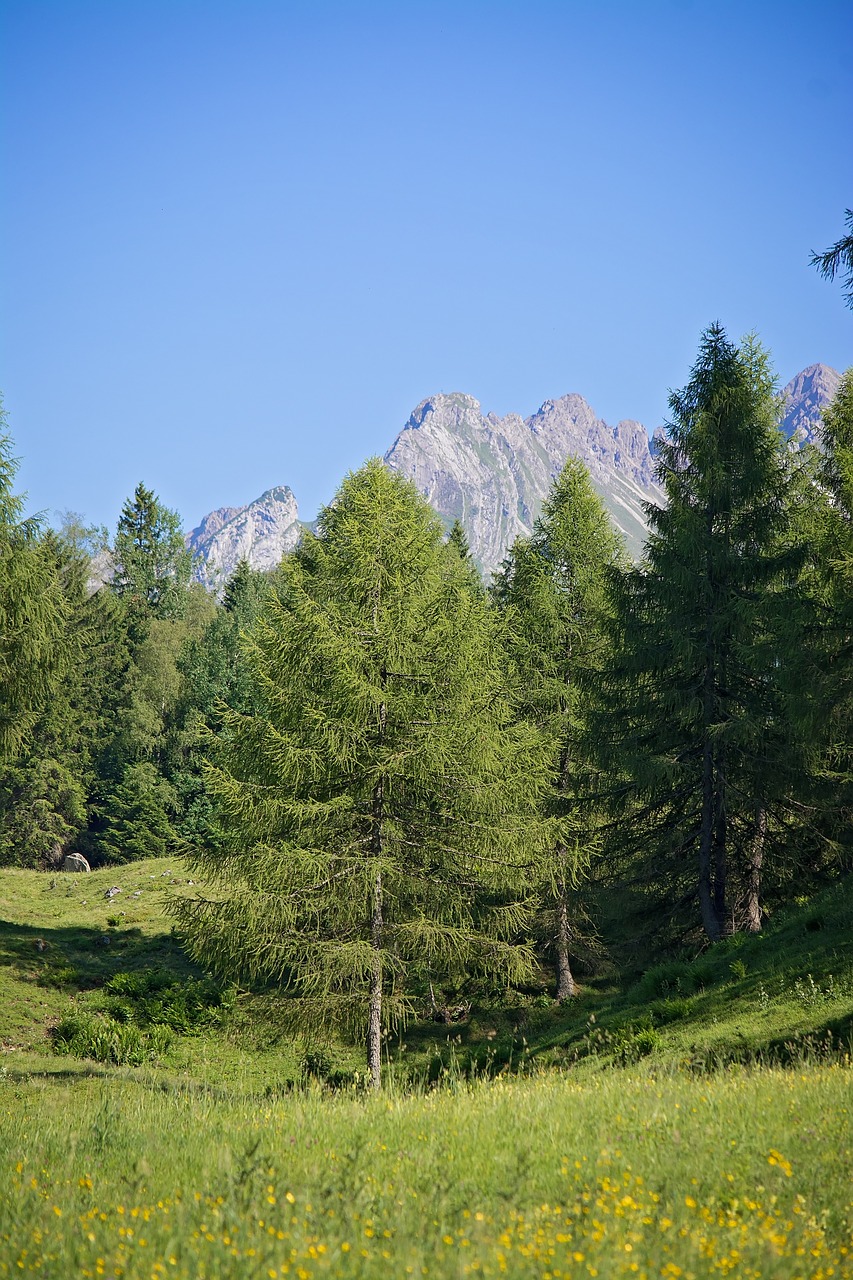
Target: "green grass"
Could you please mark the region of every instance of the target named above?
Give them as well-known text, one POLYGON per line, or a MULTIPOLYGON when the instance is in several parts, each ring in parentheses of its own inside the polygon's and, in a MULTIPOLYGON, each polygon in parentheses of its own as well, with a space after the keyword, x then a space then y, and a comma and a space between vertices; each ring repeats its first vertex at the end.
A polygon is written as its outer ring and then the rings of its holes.
POLYGON ((82 876, 0 871, 0 1276, 32 1271, 51 1277, 135 1277, 390 1276, 730 1276, 812 1280, 853 1275, 853 1167, 851 1033, 853 1022, 853 910, 846 881, 776 916, 762 936, 732 938, 695 956, 675 957, 622 985, 612 976, 585 977, 578 998, 558 1008, 540 991, 478 1006, 458 1025, 415 1022, 388 1042, 387 1095, 368 1098, 351 1082, 364 1063, 360 1045, 291 1040, 278 1029, 267 1002, 212 986, 184 955, 164 907, 169 894, 195 892, 180 860, 139 863, 82 876), (338 1088, 306 1081, 305 1064, 338 1088))
POLYGON ((620 1071, 585 1084, 561 1073, 382 1098, 305 1091, 266 1100, 187 1090, 161 1091, 153 1078, 56 1078, 6 1084, 0 1111, 0 1276, 34 1272, 57 1277, 151 1277, 406 1276, 614 1277, 721 1276, 790 1278, 850 1275, 853 1244, 853 1072, 836 1065, 802 1071, 738 1069, 703 1079, 620 1071))
MULTIPOLYGON (((476 1006, 462 1023, 446 1026, 427 1020, 411 1024, 386 1042, 390 1073, 420 1083, 447 1069, 482 1074, 523 1067, 560 1066, 586 1074, 641 1059, 702 1069, 735 1061, 777 1063, 842 1056, 850 1051, 853 1028, 853 893, 843 880, 819 896, 776 915, 761 936, 737 935, 695 957, 672 958, 625 985, 607 977, 585 979, 577 999, 558 1007, 542 992, 476 1006)), ((251 1090, 298 1079, 306 1052, 327 1065, 329 1074, 344 1077, 363 1066, 361 1046, 295 1041, 276 1026, 275 1006, 245 994, 223 1000, 227 1008, 203 1009, 204 975, 186 958, 164 907, 170 895, 196 892, 178 859, 146 861, 84 875, 49 875, 17 870, 0 870, 0 1045, 7 1068, 25 1071, 55 1065, 55 1048, 71 1041, 75 1024, 78 1049, 86 1043, 85 1027, 104 1017, 138 1026, 141 1038, 124 1062, 156 1062, 167 1075, 210 1083, 240 1083, 251 1090), (181 980, 170 993, 141 995, 114 987, 152 973, 181 980), (104 895, 113 885, 122 891, 109 901, 104 895)))

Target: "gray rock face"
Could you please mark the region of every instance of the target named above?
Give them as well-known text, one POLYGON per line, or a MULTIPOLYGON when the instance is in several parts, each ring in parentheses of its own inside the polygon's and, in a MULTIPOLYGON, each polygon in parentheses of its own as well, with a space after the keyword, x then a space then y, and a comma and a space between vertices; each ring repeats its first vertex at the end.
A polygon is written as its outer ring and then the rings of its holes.
MULTIPOLYGON (((419 404, 385 456, 386 463, 410 479, 448 526, 458 517, 465 529, 473 555, 486 575, 498 569, 516 536, 529 534, 553 482, 569 456, 580 457, 589 468, 592 481, 615 524, 624 534, 629 552, 639 559, 648 530, 645 503, 662 504, 665 496, 655 480, 654 454, 645 427, 629 419, 610 426, 597 416, 581 395, 573 394, 547 401, 531 416, 483 414, 477 399, 463 393, 433 395, 419 404)), ((255 569, 271 569, 298 543, 302 528, 291 489, 279 486, 244 507, 225 507, 209 513, 186 539, 195 556, 195 578, 210 588, 220 591, 242 557, 255 569)), ((798 443, 816 438, 821 412, 835 394, 841 376, 829 366, 815 364, 802 371, 784 388, 783 430, 798 443)))
POLYGON ((221 591, 241 559, 247 560, 251 567, 262 571, 274 568, 285 554, 296 547, 301 533, 296 500, 288 486, 278 486, 267 491, 259 498, 244 507, 218 509, 208 514, 186 538, 186 545, 194 555, 194 577, 209 589, 221 591))
POLYGON ((842 376, 833 368, 819 363, 808 367, 791 380, 783 390, 784 405, 781 426, 787 437, 797 444, 818 443, 821 412, 835 396, 842 376))
POLYGON ((654 480, 654 463, 646 429, 634 421, 622 421, 613 428, 597 417, 581 395, 569 395, 545 402, 532 417, 483 415, 478 401, 466 394, 432 396, 417 407, 385 458, 387 464, 412 480, 447 524, 458 518, 465 528, 473 555, 487 575, 497 570, 516 536, 529 534, 553 481, 570 455, 580 457, 589 467, 593 483, 633 553, 639 554, 647 531, 643 503, 660 503, 664 497, 654 480))

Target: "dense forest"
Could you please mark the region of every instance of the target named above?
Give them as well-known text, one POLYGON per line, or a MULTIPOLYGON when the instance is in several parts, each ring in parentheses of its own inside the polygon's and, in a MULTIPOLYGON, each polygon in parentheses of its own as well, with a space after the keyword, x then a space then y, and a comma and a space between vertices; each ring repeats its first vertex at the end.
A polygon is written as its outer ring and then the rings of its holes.
POLYGON ((572 999, 578 975, 605 956, 648 955, 761 927, 765 915, 853 867, 853 590, 853 370, 824 418, 820 447, 793 448, 781 435, 775 385, 766 354, 753 338, 736 345, 714 325, 705 332, 689 383, 670 398, 671 418, 656 461, 667 505, 648 509, 650 531, 643 563, 630 562, 580 462, 569 458, 528 538, 515 543, 493 584, 482 583, 458 524, 448 533, 410 484, 374 460, 348 478, 297 549, 270 575, 241 564, 217 600, 192 580, 179 517, 141 483, 125 503, 113 538, 68 515, 55 530, 24 516, 10 436, 0 435, 0 865, 55 869, 74 851, 95 867, 161 855, 186 854, 205 891, 176 905, 177 925, 191 953, 214 973, 286 988, 294 1020, 367 1030, 369 1070, 378 1083, 381 1030, 427 996, 436 1009, 550 974, 555 1000, 572 999))

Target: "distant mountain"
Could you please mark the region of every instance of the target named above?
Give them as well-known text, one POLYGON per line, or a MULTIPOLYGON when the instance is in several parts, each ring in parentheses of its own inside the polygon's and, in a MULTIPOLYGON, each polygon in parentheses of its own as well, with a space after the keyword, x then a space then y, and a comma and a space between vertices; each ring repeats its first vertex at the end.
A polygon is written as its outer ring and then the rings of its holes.
MULTIPOLYGON (((472 553, 486 576, 498 569, 515 537, 529 533, 554 480, 569 456, 579 457, 588 465, 593 483, 632 555, 639 557, 648 531, 644 503, 660 504, 665 498, 655 480, 653 447, 644 426, 628 419, 611 426, 598 417, 583 397, 574 393, 544 402, 533 416, 483 414, 479 401, 464 393, 439 394, 420 402, 384 457, 388 466, 410 478, 448 527, 458 518, 464 526, 472 553)), ((195 576, 208 587, 219 591, 242 557, 259 570, 273 568, 285 553, 295 547, 303 529, 292 490, 283 486, 271 489, 245 507, 221 508, 208 514, 185 540, 195 556, 195 576)), ((829 366, 815 364, 800 372, 784 389, 783 431, 797 443, 815 439, 822 410, 834 396, 841 376, 829 366)))
POLYGON ((187 536, 185 541, 194 558, 194 577, 211 590, 220 591, 242 558, 255 569, 266 570, 274 568, 286 553, 295 549, 302 531, 295 497, 289 487, 278 485, 244 507, 220 508, 208 514, 187 536))
POLYGON ((786 435, 796 443, 816 442, 815 431, 819 428, 821 412, 835 397, 842 375, 831 367, 818 363, 808 367, 791 380, 783 390, 784 411, 781 426, 786 435))
POLYGON ((487 575, 498 568, 516 536, 529 534, 554 480, 570 455, 579 457, 588 465, 593 483, 633 553, 639 555, 647 532, 643 503, 660 503, 664 496, 654 480, 654 462, 647 432, 641 424, 626 419, 613 427, 600 420, 580 394, 546 401, 532 417, 484 415, 474 397, 458 393, 431 397, 417 407, 385 457, 386 464, 412 479, 419 490, 448 525, 458 518, 464 526, 474 558, 487 575))

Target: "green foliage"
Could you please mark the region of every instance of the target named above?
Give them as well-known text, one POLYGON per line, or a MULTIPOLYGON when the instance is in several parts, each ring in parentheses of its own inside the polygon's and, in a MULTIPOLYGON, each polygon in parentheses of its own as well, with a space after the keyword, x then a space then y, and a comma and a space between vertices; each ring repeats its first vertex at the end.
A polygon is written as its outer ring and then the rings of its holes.
POLYGON ((142 1027, 165 1026, 178 1033, 189 1034, 220 1023, 223 1013, 233 1004, 233 992, 225 991, 210 980, 185 977, 167 969, 120 971, 105 984, 104 990, 108 997, 106 1011, 113 1020, 142 1027))
POLYGON ((545 811, 559 821, 560 833, 549 855, 537 867, 543 927, 558 961, 557 999, 563 999, 575 992, 567 952, 580 922, 576 891, 600 845, 598 829, 602 817, 589 798, 595 787, 589 756, 582 746, 588 707, 594 695, 607 644, 608 581, 621 556, 620 543, 582 462, 570 458, 557 480, 529 539, 516 541, 493 589, 502 611, 508 645, 517 675, 519 711, 539 732, 548 758, 551 786, 544 798, 545 811))
POLYGON ((184 641, 176 664, 180 688, 171 718, 169 740, 166 746, 166 770, 179 798, 178 826, 182 838, 192 846, 214 850, 222 847, 223 833, 217 810, 203 782, 204 757, 220 727, 220 706, 246 714, 251 713, 258 699, 248 668, 240 658, 239 635, 254 622, 270 590, 269 576, 253 570, 242 560, 226 585, 221 609, 217 609, 202 630, 197 629, 184 641))
POLYGON ((12 757, 26 741, 38 714, 55 687, 62 662, 67 608, 50 548, 40 536, 38 520, 23 517, 23 498, 11 491, 18 464, 11 454, 11 439, 4 433, 5 417, 0 402, 0 764, 12 757))
POLYGON ((704 932, 713 939, 736 927, 760 927, 760 894, 767 867, 788 855, 784 818, 801 770, 800 744, 793 730, 780 674, 789 658, 791 641, 780 622, 794 600, 793 583, 803 553, 789 534, 791 474, 777 425, 778 409, 766 356, 751 339, 737 349, 717 325, 705 332, 689 385, 669 399, 673 415, 667 438, 659 444, 658 474, 667 494, 666 507, 648 509, 651 528, 645 564, 621 576, 612 661, 604 678, 605 710, 594 719, 593 732, 603 763, 626 785, 614 791, 625 821, 622 844, 638 857, 632 872, 644 889, 650 923, 686 925, 685 907, 698 906, 704 932))
POLYGON ((56 865, 61 859, 63 851, 86 822, 85 792, 79 778, 74 776, 64 762, 45 756, 36 755, 20 760, 6 769, 0 777, 0 866, 36 866, 56 865))
POLYGON ((848 869, 853 865, 853 838, 850 825, 853 818, 853 648, 849 639, 853 630, 853 370, 846 371, 832 404, 824 411, 819 452, 812 461, 816 476, 805 512, 804 534, 812 551, 802 587, 810 607, 808 640, 796 669, 796 706, 819 750, 816 793, 807 796, 818 810, 818 837, 815 860, 829 851, 848 869))
POLYGON ((141 762, 127 767, 122 779, 108 798, 104 829, 97 846, 103 860, 112 863, 121 863, 149 857, 161 857, 175 850, 178 840, 171 821, 177 804, 174 790, 152 763, 141 762))
POLYGON ((845 221, 849 232, 823 253, 813 253, 811 259, 812 265, 816 266, 824 278, 833 281, 837 273, 841 276, 843 284, 843 295, 848 306, 853 308, 853 210, 847 209, 845 213, 845 221))
POLYGON ((153 491, 139 483, 132 498, 125 501, 118 524, 113 552, 115 570, 111 585, 114 592, 127 602, 132 616, 141 623, 152 617, 173 618, 182 614, 185 602, 185 591, 190 579, 191 557, 184 544, 180 518, 177 513, 163 506, 153 491))
POLYGON ((52 1037, 54 1050, 57 1054, 77 1057, 115 1065, 139 1065, 164 1053, 169 1045, 171 1037, 166 1027, 155 1026, 146 1032, 131 1024, 119 1022, 109 1017, 78 1013, 63 1018, 55 1028, 52 1037))
POLYGON ((530 952, 515 942, 527 914, 519 899, 520 870, 542 843, 536 816, 537 742, 523 726, 513 727, 502 687, 504 676, 487 600, 457 556, 448 556, 437 520, 409 484, 374 461, 346 480, 336 499, 320 516, 318 535, 282 563, 272 596, 243 651, 264 714, 222 710, 222 732, 208 780, 231 825, 229 843, 216 857, 197 854, 197 865, 221 892, 175 908, 194 956, 216 969, 283 984, 295 1015, 306 1021, 377 1027, 407 1016, 414 987, 460 972, 488 969, 499 982, 514 982, 530 971, 530 952))

